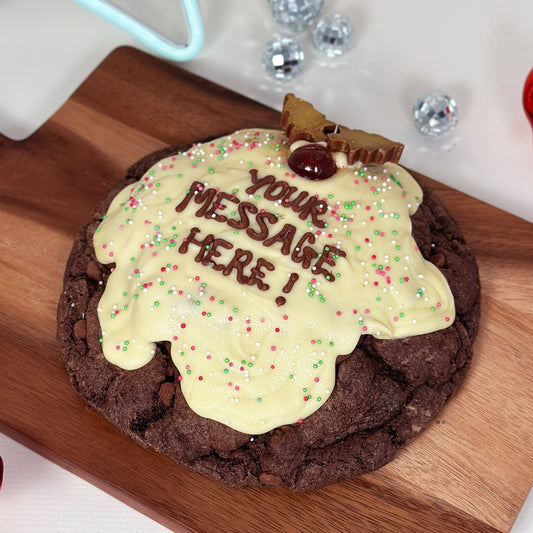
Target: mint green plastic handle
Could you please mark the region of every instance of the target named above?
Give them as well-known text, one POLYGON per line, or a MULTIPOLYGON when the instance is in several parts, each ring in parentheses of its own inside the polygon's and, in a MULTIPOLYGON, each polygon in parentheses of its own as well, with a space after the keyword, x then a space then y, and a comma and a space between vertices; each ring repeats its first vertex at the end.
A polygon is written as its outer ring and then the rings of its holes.
POLYGON ((199 53, 204 44, 204 28, 200 9, 196 0, 182 0, 181 3, 185 14, 189 35, 189 40, 187 44, 176 43, 141 22, 121 9, 104 0, 74 0, 77 2, 128 33, 159 55, 172 61, 184 62, 191 59, 199 53))

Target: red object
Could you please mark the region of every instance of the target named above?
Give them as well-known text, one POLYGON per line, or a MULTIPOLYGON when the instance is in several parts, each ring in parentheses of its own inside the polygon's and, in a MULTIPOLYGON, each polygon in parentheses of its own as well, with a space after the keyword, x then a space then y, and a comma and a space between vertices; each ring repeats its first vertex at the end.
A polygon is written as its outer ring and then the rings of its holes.
POLYGON ((3 462, 1 456, 0 458, 0 488, 1 488, 3 477, 3 462))
POLYGON ((533 129, 533 68, 526 79, 523 92, 523 104, 526 115, 533 129))
POLYGON ((337 168, 329 149, 321 145, 313 144, 306 144, 294 150, 288 158, 288 163, 290 168, 304 177, 311 180, 321 180, 329 178, 335 173, 337 168))

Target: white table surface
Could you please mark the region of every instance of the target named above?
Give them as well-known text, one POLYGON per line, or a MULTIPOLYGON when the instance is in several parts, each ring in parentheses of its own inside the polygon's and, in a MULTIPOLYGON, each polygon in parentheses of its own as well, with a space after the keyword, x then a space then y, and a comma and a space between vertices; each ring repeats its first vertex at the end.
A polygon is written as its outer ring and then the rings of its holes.
MULTIPOLYGON (((271 21, 266 1, 226 0, 222 2, 200 0, 206 31, 206 42, 199 56, 179 66, 279 110, 285 91, 310 101, 333 122, 381 134, 406 145, 401 163, 466 193, 533 222, 533 159, 532 132, 522 110, 521 95, 524 81, 533 64, 533 3, 529 0, 482 0, 434 2, 423 0, 382 0, 375 2, 347 0, 326 0, 323 15, 340 12, 352 18, 355 28, 354 46, 346 56, 332 61, 312 49, 309 31, 297 36, 306 51, 306 69, 292 82, 280 83, 266 77, 259 62, 265 42, 284 32, 271 21), (421 136, 412 123, 411 108, 419 96, 432 91, 441 91, 457 99, 460 123, 451 134, 438 140, 421 136)), ((41 126, 112 50, 121 45, 139 46, 133 38, 70 0, 0 0, 0 133, 19 141, 29 136, 41 126)), ((93 486, 43 458, 0 433, 0 453, 5 463, 4 481, 0 494, 0 530, 10 533, 66 531, 89 532, 159 532, 168 530, 93 486)), ((114 1, 178 42, 186 42, 187 34, 178 0, 154 0, 140 3, 133 0, 114 1)), ((512 533, 533 531, 533 504, 528 499, 512 533)))

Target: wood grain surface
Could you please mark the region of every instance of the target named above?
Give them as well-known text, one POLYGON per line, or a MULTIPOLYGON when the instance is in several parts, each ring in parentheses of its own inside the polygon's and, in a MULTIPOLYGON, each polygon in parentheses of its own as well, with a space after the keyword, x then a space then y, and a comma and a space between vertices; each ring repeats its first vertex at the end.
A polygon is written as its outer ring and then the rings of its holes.
MULTIPOLYGON (((150 450, 139 447, 90 410, 72 390, 61 363, 55 338, 57 304, 65 263, 78 227, 88 220, 95 205, 129 165, 144 155, 168 144, 185 143, 247 127, 279 127, 279 114, 271 109, 133 49, 121 48, 110 55, 41 129, 22 143, 0 137, 0 281, 0 430, 13 437, 176 531, 306 531, 477 532, 508 532, 533 480, 533 225, 430 180, 460 224, 478 259, 482 284, 482 320, 473 365, 463 386, 426 432, 399 454, 398 458, 377 472, 308 494, 294 494, 282 488, 235 490, 197 475, 150 450)), ((486 180, 503 178, 497 171, 486 180)))

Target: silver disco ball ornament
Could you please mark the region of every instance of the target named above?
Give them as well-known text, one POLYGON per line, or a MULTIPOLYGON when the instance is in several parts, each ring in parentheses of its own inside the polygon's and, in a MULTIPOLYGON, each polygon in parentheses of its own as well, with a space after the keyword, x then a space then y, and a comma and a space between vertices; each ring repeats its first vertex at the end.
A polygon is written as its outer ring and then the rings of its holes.
POLYGON ((294 32, 302 31, 310 26, 315 22, 319 15, 323 5, 323 0, 269 0, 268 3, 274 20, 284 28, 294 32))
POLYGON ((438 92, 434 92, 423 96, 416 102, 413 108, 413 116, 414 122, 419 131, 424 135, 434 137, 439 137, 445 135, 455 128, 458 121, 457 106, 455 100, 444 94, 438 92))
POLYGON ((268 75, 278 80, 286 81, 292 79, 300 73, 304 66, 305 58, 303 50, 299 43, 291 37, 280 37, 268 42, 265 48, 262 59, 263 67, 268 75))
POLYGON ((350 19, 340 14, 334 14, 319 21, 313 30, 312 35, 315 48, 324 54, 330 57, 340 56, 346 53, 352 47, 353 31, 353 26, 350 19))

